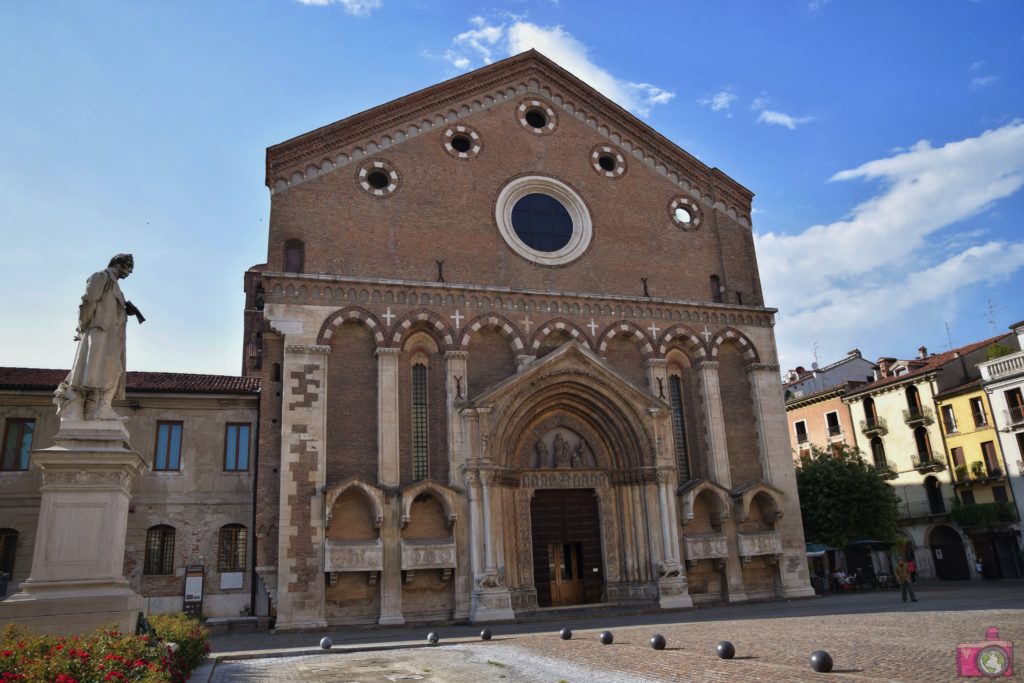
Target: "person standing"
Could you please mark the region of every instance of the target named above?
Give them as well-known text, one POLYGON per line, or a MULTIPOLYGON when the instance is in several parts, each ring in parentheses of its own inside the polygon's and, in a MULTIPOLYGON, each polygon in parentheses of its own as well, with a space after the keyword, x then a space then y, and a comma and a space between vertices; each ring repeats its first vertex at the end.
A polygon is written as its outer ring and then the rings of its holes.
POLYGON ((900 558, 894 570, 895 577, 900 586, 902 602, 906 602, 908 598, 908 594, 912 602, 917 602, 916 596, 911 585, 909 569, 904 559, 900 558))
POLYGON ((984 570, 984 566, 982 558, 979 555, 976 559, 975 568, 979 578, 984 579, 985 577, 984 570))
POLYGON ((910 559, 907 564, 908 570, 910 574, 911 582, 916 582, 917 575, 918 571, 916 562, 914 559, 910 559))

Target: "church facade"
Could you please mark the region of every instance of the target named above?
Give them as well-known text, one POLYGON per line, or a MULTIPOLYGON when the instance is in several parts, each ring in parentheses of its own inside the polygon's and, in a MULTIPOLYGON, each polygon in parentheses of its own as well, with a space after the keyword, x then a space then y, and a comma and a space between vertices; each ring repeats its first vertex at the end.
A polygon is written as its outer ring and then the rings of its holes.
POLYGON ((247 273, 247 372, 262 375, 254 569, 280 629, 446 619, 476 621, 506 620, 549 607, 594 603, 684 607, 701 602, 811 596, 773 334, 773 312, 762 300, 750 220, 752 193, 717 169, 708 167, 545 57, 532 50, 268 148, 266 173, 271 199, 267 263, 247 273))

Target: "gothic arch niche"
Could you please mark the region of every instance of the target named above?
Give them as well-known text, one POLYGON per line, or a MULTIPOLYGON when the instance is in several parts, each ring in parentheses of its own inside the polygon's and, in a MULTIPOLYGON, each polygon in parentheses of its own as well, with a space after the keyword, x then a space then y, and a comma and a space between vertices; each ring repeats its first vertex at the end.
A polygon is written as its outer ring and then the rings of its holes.
POLYGON ((378 577, 383 567, 380 528, 383 518, 383 494, 374 487, 351 478, 349 481, 332 487, 326 492, 324 502, 327 513, 325 532, 325 590, 324 597, 325 617, 331 624, 352 623, 376 623, 380 612, 378 577))
POLYGON ((450 619, 454 609, 454 590, 452 577, 456 564, 456 545, 452 528, 456 518, 451 508, 450 492, 431 482, 424 482, 408 489, 402 493, 403 525, 401 533, 402 593, 403 612, 407 619, 415 620, 450 619))
POLYGON ((781 579, 779 561, 782 551, 781 542, 775 526, 781 515, 780 493, 763 484, 756 484, 742 492, 737 503, 736 525, 744 588, 748 595, 760 598, 769 598, 781 595, 781 579))
POLYGON ((670 415, 673 432, 673 445, 680 484, 693 479, 709 479, 707 463, 704 454, 707 450, 700 385, 700 381, 691 358, 678 347, 672 347, 666 355, 666 379, 664 389, 664 398, 670 405, 670 415))
POLYGON ((724 491, 707 482, 701 482, 684 496, 683 505, 684 524, 683 531, 683 546, 687 569, 686 574, 691 597, 695 603, 717 601, 727 597, 727 582, 725 578, 725 564, 728 553, 727 537, 722 533, 722 525, 729 512, 729 503, 724 491))
POLYGON ((377 347, 373 327, 359 318, 350 318, 335 327, 329 327, 322 333, 331 349, 328 361, 327 382, 326 456, 327 482, 338 482, 354 475, 370 482, 377 478, 378 420, 377 411, 365 411, 366 404, 377 405, 377 361, 375 354, 377 347), (347 386, 363 387, 359 392, 342 390, 347 386))
POLYGON ((436 332, 426 321, 416 322, 403 338, 399 363, 399 452, 400 480, 403 484, 428 478, 439 481, 448 481, 447 404, 444 347, 439 344, 436 332))
POLYGON ((557 329, 548 334, 541 340, 537 340, 538 345, 535 352, 537 360, 556 350, 564 344, 570 342, 573 338, 569 331, 562 329, 557 329))
MULTIPOLYGON (((599 438, 595 431, 586 425, 578 425, 575 420, 568 419, 555 413, 535 426, 532 431, 537 437, 533 444, 533 448, 529 448, 529 440, 525 450, 519 457, 522 468, 537 469, 563 469, 596 468, 598 460, 590 443, 599 438), (589 440, 580 431, 590 436, 589 440)), ((606 458, 601 459, 606 462, 606 458)))

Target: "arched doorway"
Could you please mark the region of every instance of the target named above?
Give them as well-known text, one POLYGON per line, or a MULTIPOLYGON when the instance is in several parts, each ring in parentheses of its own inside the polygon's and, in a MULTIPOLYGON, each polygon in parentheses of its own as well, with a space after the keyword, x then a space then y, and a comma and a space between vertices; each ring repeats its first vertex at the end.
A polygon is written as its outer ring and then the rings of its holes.
POLYGON ((534 575, 538 605, 544 607, 600 602, 604 581, 598 506, 594 489, 542 489, 536 491, 530 505, 534 575))
POLYGON ((931 531, 929 541, 935 565, 936 574, 939 579, 946 580, 970 580, 970 575, 967 560, 961 537, 955 530, 945 525, 940 525, 931 531))
POLYGON ((942 495, 941 486, 936 477, 930 476, 925 479, 924 484, 929 505, 932 514, 943 514, 946 510, 945 503, 942 495))

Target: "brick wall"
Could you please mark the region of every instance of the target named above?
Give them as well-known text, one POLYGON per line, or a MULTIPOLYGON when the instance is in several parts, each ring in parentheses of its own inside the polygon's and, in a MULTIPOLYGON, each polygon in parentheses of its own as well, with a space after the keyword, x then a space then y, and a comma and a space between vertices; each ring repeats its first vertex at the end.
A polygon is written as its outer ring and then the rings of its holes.
POLYGON ((721 394, 732 483, 734 487, 749 482, 761 480, 762 476, 759 458, 752 399, 749 381, 744 368, 745 362, 741 352, 733 343, 725 343, 718 353, 721 394))
POLYGON ((361 323, 346 323, 335 330, 331 338, 331 351, 328 362, 327 418, 327 484, 335 483, 354 475, 361 477, 374 485, 377 481, 378 420, 377 411, 377 360, 374 355, 375 345, 373 337, 361 323))

